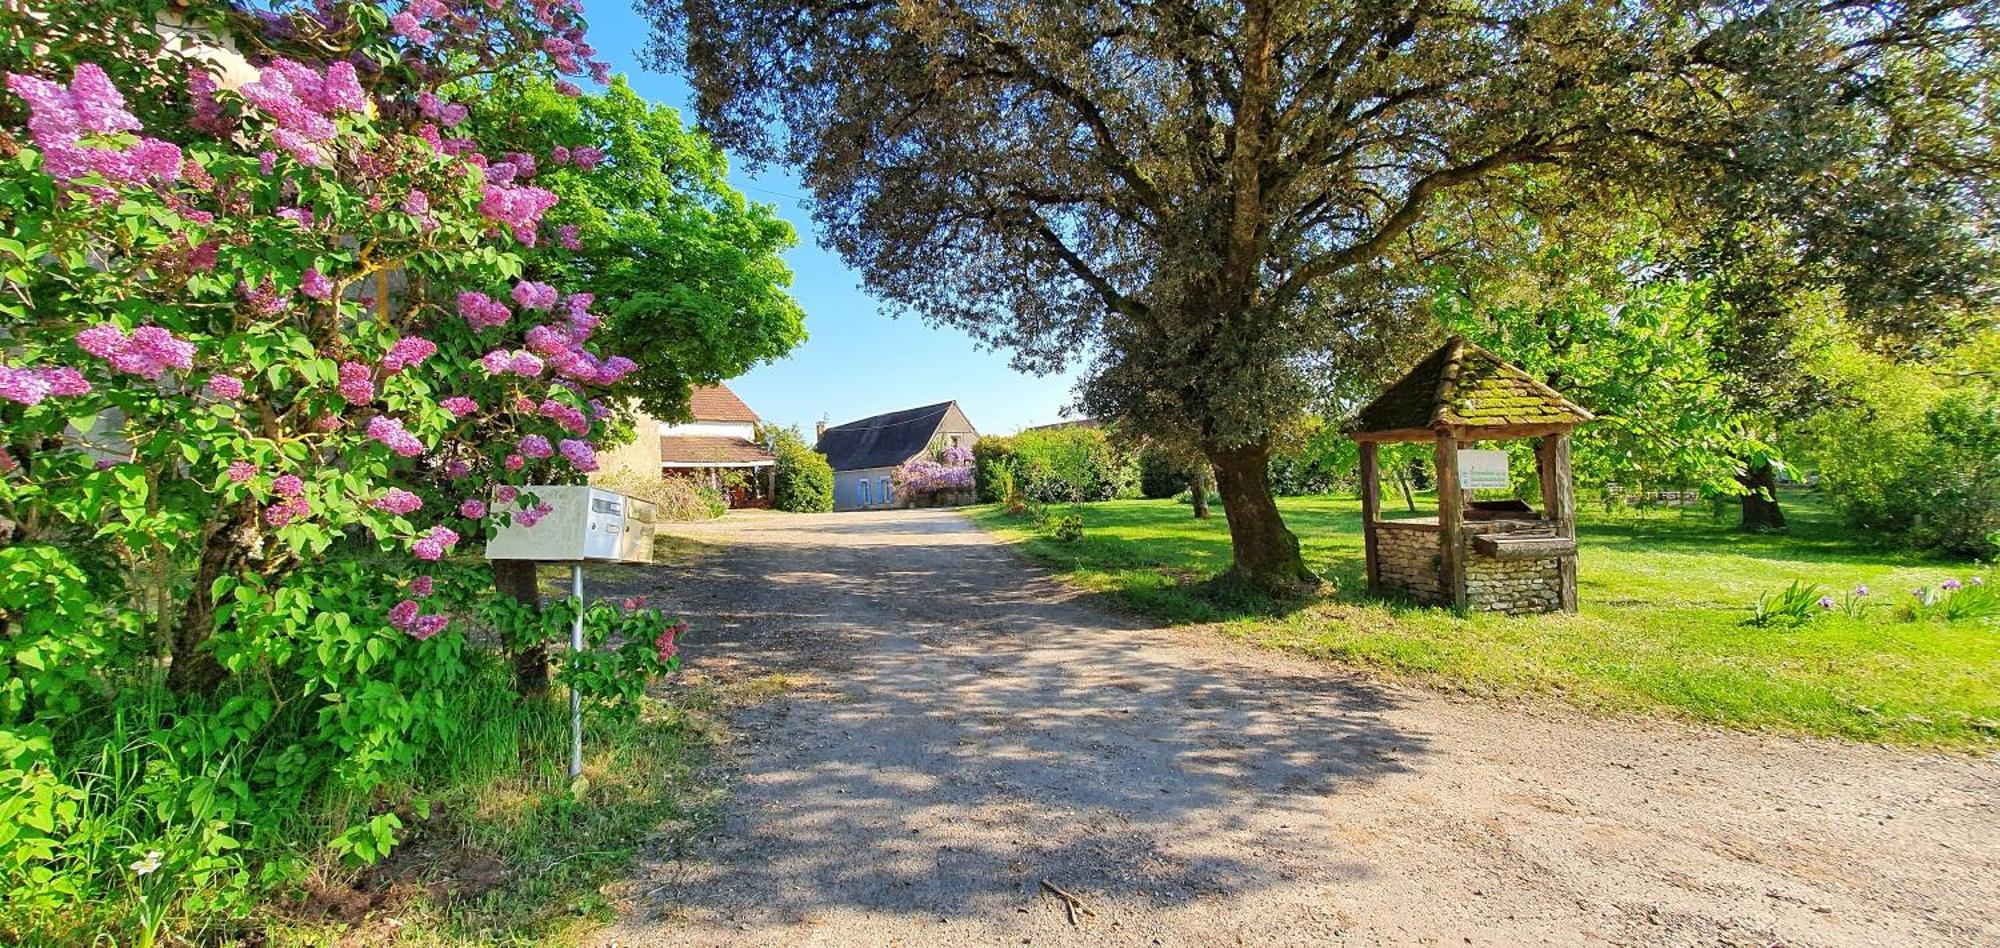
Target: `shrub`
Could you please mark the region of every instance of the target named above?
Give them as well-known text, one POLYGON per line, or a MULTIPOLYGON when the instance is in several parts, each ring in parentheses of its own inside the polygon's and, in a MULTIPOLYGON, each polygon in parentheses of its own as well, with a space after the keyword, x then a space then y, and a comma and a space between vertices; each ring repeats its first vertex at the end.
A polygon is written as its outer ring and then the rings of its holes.
POLYGON ((1137 461, 1138 471, 1138 484, 1141 496, 1147 499, 1166 499, 1188 490, 1192 473, 1189 463, 1177 455, 1158 446, 1150 444, 1139 452, 1137 461))
POLYGON ((2000 553, 2000 398, 1991 393, 1963 390, 1930 397, 1905 390, 1869 399, 1857 407, 1835 411, 1815 424, 1820 430, 1815 453, 1823 490, 1852 525, 1896 535, 1915 548, 1957 556, 1990 558, 2000 553))
POLYGON ((1115 449, 1102 429, 1075 427, 1027 431, 1009 438, 983 438, 975 447, 975 481, 982 501, 995 502, 1006 499, 999 491, 1005 477, 1020 493, 1042 502, 1086 502, 1112 499, 1131 487, 1137 475, 1133 461, 1115 449))
POLYGON ((1080 542, 1084 536, 1084 523, 1081 514, 1071 512, 1056 517, 1051 520, 1051 535, 1057 542, 1070 543, 1080 542))
MULTIPOLYGON (((505 623, 486 568, 458 562, 499 524, 544 514, 521 484, 574 482, 593 469, 608 396, 636 366, 597 349, 592 298, 557 288, 533 257, 556 178, 591 173, 593 142, 541 140, 489 158, 463 132, 463 99, 481 85, 592 69, 573 8, 526 0, 414 5, 393 25, 371 6, 278 4, 267 18, 205 1, 190 10, 261 64, 256 81, 221 89, 205 57, 162 46, 154 4, 38 3, 44 31, 7 47, 0 104, 0 283, 0 628, 0 942, 140 943, 177 927, 215 930, 327 851, 368 863, 387 853, 424 809, 423 776, 462 741, 481 708, 514 699, 494 655, 477 650, 469 633, 538 645, 561 632, 544 621, 505 623)), ((614 676, 622 689, 669 665, 669 635, 657 649, 623 649, 561 673, 585 692, 614 676)), ((619 616, 619 629, 660 628, 662 618, 619 616)))
POLYGON ((809 446, 796 428, 775 429, 769 434, 777 460, 773 504, 776 509, 791 512, 830 512, 834 505, 834 474, 827 459, 809 446))
POLYGON ((728 502, 722 491, 683 476, 648 477, 644 475, 621 470, 602 477, 596 483, 607 488, 652 502, 657 505, 661 518, 670 521, 697 521, 719 518, 727 512, 728 502))
POLYGON ((998 503, 1011 501, 1017 497, 1019 486, 1014 469, 1017 459, 1016 438, 1003 436, 992 436, 979 439, 973 449, 974 482, 978 498, 982 503, 998 503))

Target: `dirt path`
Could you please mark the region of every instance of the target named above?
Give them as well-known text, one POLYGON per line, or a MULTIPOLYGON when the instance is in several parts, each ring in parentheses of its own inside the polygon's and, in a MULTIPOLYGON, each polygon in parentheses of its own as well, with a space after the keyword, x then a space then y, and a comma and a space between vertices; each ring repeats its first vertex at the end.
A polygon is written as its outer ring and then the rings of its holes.
POLYGON ((737 715, 742 735, 723 829, 698 852, 648 861, 629 886, 625 914, 601 941, 618 945, 1215 944, 2000 944, 2000 762, 1721 732, 1667 723, 1596 720, 1543 702, 1509 706, 1370 681, 1338 669, 1125 620, 1064 589, 950 511, 813 516, 735 515, 697 530, 726 544, 715 558, 662 572, 659 598, 679 604, 706 634, 687 649, 694 667, 727 677, 803 671, 811 684, 737 715), (1081 897, 1091 911, 1073 928, 1043 878, 1081 897))

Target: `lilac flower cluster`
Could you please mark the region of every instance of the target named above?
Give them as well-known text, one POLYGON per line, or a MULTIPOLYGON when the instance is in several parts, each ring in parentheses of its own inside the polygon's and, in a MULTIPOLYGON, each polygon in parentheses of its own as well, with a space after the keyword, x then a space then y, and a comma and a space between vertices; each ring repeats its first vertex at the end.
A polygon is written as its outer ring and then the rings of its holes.
POLYGON ((525 457, 539 459, 553 457, 554 451, 547 437, 537 434, 529 434, 521 438, 516 446, 519 454, 525 457))
POLYGON ((481 501, 476 499, 469 499, 462 502, 458 508, 459 515, 467 519, 481 519, 485 517, 487 512, 485 504, 481 501))
POLYGON ((464 121, 469 115, 469 109, 464 105, 441 100, 428 91, 418 94, 417 103, 421 114, 446 127, 454 126, 464 121))
POLYGON ((195 347, 193 343, 178 339, 165 329, 149 325, 137 327, 129 336, 112 324, 102 323, 80 331, 75 338, 78 345, 88 353, 106 360, 117 371, 156 380, 169 368, 185 371, 192 369, 195 347))
POLYGON ((311 511, 310 503, 305 499, 303 482, 296 475, 286 474, 274 478, 271 489, 282 499, 264 510, 263 516, 266 524, 272 527, 283 527, 295 519, 309 515, 311 511))
POLYGON ((459 314, 476 330, 498 327, 508 322, 512 315, 507 306, 480 292, 468 291, 458 294, 457 307, 459 314))
POLYGON ((81 144, 85 136, 101 136, 136 131, 142 127, 102 69, 93 63, 77 64, 68 87, 41 78, 17 73, 8 75, 6 86, 29 104, 28 128, 36 147, 42 151, 44 169, 56 180, 66 182, 95 173, 114 184, 139 184, 151 181, 171 182, 179 178, 184 160, 178 146, 157 139, 142 138, 130 148, 104 148, 81 144))
POLYGON ((225 374, 210 375, 204 387, 204 391, 209 397, 221 400, 233 400, 241 397, 245 390, 245 384, 241 379, 225 374))
POLYGON ((483 186, 478 211, 482 216, 496 224, 505 227, 521 244, 534 246, 540 220, 543 214, 557 203, 556 193, 543 188, 488 181, 483 186))
POLYGON ((92 389, 90 383, 75 369, 66 367, 50 368, 17 368, 0 366, 0 398, 29 406, 36 405, 49 396, 74 396, 88 394, 92 389))
POLYGON ((373 508, 397 515, 405 515, 422 508, 422 500, 418 495, 399 488, 392 488, 370 503, 373 508))
POLYGON ((301 277, 301 293, 314 300, 323 301, 330 299, 333 293, 333 287, 328 278, 315 268, 309 268, 301 277))
POLYGON ((590 427, 590 422, 581 411, 553 398, 547 398, 538 407, 538 412, 541 416, 555 421, 566 430, 579 435, 587 433, 590 427))
POLYGON ((526 309, 549 310, 555 306, 558 300, 558 291, 548 284, 531 281, 521 281, 514 286, 511 295, 515 302, 526 309))
POLYGON ((371 438, 383 444, 400 456, 413 457, 421 455, 425 450, 422 442, 405 429, 401 421, 385 415, 377 415, 369 420, 365 433, 371 438))
POLYGON ((375 399, 375 389, 371 370, 365 365, 356 362, 346 361, 339 364, 337 390, 349 404, 359 406, 370 404, 375 399))
MULTIPOLYGON (((449 625, 449 618, 441 614, 420 614, 420 606, 414 599, 403 599, 389 610, 388 619, 391 626, 419 640, 425 640, 444 630, 449 625)), ((429 576, 422 578, 429 587, 429 576)), ((428 590, 423 595, 428 596, 428 590)))
POLYGON ((543 518, 552 512, 553 508, 549 504, 538 504, 531 508, 517 513, 514 518, 515 522, 524 527, 533 527, 543 518))
POLYGON ((460 395, 447 397, 439 402, 440 406, 458 418, 462 418, 477 412, 479 408, 478 402, 469 397, 460 395))
POLYGON ((588 442, 574 439, 562 439, 559 444, 559 450, 563 457, 579 472, 588 473, 598 470, 599 466, 593 448, 588 442))
POLYGON ((380 362, 387 372, 394 373, 421 363, 436 353, 438 347, 427 339, 412 336, 403 338, 396 342, 380 362))
POLYGON ((481 358, 480 364, 491 375, 513 374, 525 378, 538 377, 544 370, 545 364, 542 359, 527 351, 495 349, 481 358))
POLYGON ((257 474, 257 467, 249 462, 241 460, 230 462, 226 470, 226 476, 230 482, 240 484, 249 482, 257 474))
POLYGON ((338 131, 332 117, 335 113, 364 111, 368 103, 352 64, 344 61, 332 63, 323 74, 292 60, 278 59, 262 69, 257 80, 246 84, 240 90, 244 97, 273 120, 272 141, 304 164, 319 166, 326 161, 317 146, 332 139, 338 131))
POLYGON ((436 561, 456 545, 460 538, 456 532, 441 525, 432 527, 413 544, 412 552, 419 560, 436 561))

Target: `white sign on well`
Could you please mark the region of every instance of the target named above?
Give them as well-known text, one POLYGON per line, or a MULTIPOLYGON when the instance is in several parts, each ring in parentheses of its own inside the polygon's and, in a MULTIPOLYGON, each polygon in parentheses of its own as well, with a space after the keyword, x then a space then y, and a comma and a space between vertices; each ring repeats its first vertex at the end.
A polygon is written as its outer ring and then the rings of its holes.
POLYGON ((1458 453, 1458 459, 1460 486, 1465 489, 1489 488, 1505 489, 1510 487, 1507 452, 1499 450, 1463 450, 1458 453))

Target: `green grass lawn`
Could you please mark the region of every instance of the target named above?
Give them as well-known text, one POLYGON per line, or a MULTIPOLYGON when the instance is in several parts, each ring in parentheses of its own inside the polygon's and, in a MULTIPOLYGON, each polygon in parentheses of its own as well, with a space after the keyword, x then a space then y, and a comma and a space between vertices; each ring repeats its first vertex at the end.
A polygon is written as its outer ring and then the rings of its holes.
POLYGON ((968 508, 969 515, 1077 585, 1110 595, 1127 608, 1174 623, 1213 623, 1221 633, 1262 646, 1345 662, 1473 692, 1551 694, 1596 710, 1674 713, 1706 722, 1911 744, 1981 749, 2000 741, 2000 626, 1989 621, 1903 622, 1893 616, 1914 588, 1976 573, 1973 567, 1876 548, 1848 532, 1808 494, 1785 497, 1793 531, 1782 535, 1745 535, 1701 512, 1606 515, 1585 509, 1579 529, 1579 615, 1526 617, 1470 616, 1367 596, 1358 501, 1342 497, 1287 498, 1279 502, 1312 567, 1338 588, 1303 604, 1261 602, 1204 582, 1228 566, 1228 532, 1220 510, 1210 522, 1193 521, 1188 506, 1170 501, 1117 501, 1083 506, 1086 538, 1067 545, 995 507, 968 508), (1837 594, 1866 583, 1879 607, 1859 620, 1828 613, 1797 629, 1755 628, 1744 623, 1760 593, 1775 592, 1794 580, 1821 584, 1837 594))

